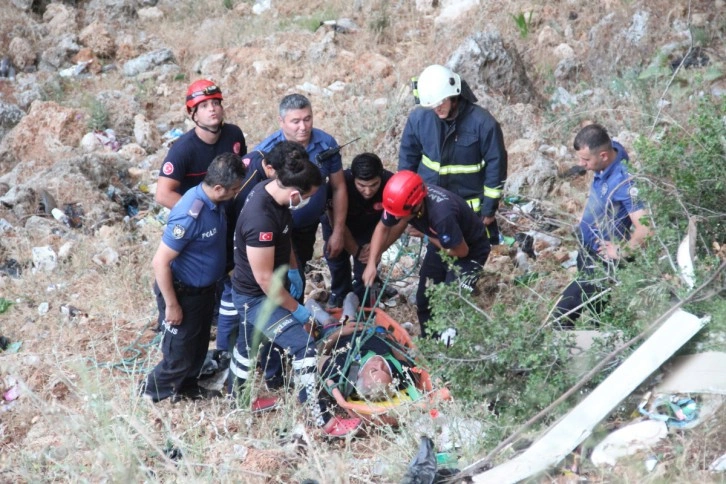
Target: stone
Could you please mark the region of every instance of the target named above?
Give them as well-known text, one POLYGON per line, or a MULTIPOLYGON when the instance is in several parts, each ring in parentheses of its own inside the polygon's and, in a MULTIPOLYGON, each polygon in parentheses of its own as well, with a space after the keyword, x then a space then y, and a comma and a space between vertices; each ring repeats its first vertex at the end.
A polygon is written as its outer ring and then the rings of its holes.
POLYGON ((557 168, 555 163, 547 157, 537 153, 534 157, 534 161, 520 170, 509 175, 505 187, 505 191, 509 193, 527 196, 529 198, 541 200, 546 198, 553 188, 557 175, 557 168))
POLYGON ((148 151, 153 151, 159 147, 160 143, 160 138, 158 133, 154 126, 146 118, 144 114, 137 114, 134 119, 134 136, 136 143, 148 151))
POLYGON ((35 65, 36 59, 36 54, 31 43, 26 39, 22 37, 14 37, 11 41, 8 48, 8 54, 13 64, 19 71, 23 71, 35 65))
POLYGON ((565 59, 570 59, 575 57, 575 53, 573 48, 569 44, 565 43, 561 43, 553 50, 553 54, 560 60, 565 59))
POLYGON ((454 21, 461 18, 471 10, 479 5, 479 0, 443 0, 441 3, 441 7, 439 15, 435 19, 435 23, 438 25, 447 25, 454 21))
POLYGON ((165 15, 163 11, 157 7, 152 7, 142 8, 137 11, 137 14, 140 20, 148 22, 158 21, 164 18, 165 15))
POLYGON ((67 34, 62 36, 52 45, 41 53, 41 60, 45 65, 40 65, 47 70, 56 70, 65 64, 71 56, 79 52, 81 48, 76 41, 75 35, 71 34, 67 34))
POLYGON ((47 5, 43 15, 43 20, 47 25, 48 31, 51 37, 66 35, 70 33, 75 34, 77 30, 76 13, 75 8, 60 2, 55 2, 47 5))
POLYGON ((555 69, 554 74, 555 78, 561 81, 575 79, 575 75, 581 67, 581 65, 576 59, 572 58, 564 58, 559 61, 555 69))
POLYGON ((488 32, 479 32, 469 37, 456 49, 447 62, 447 66, 468 82, 473 90, 476 85, 484 85, 491 91, 500 92, 506 97, 510 98, 511 103, 520 103, 541 105, 543 101, 527 75, 525 66, 515 46, 505 43, 497 30, 488 32))
POLYGON ((115 54, 116 48, 114 40, 111 36, 104 24, 98 21, 94 21, 83 29, 79 35, 79 40, 81 44, 91 49, 94 54, 101 58, 111 58, 115 54))
POLYGON ((556 45, 561 37, 554 28, 548 25, 544 25, 540 30, 538 34, 537 40, 537 44, 542 47, 547 47, 556 45))
POLYGON ((354 64, 353 69, 359 78, 376 78, 378 79, 387 77, 393 73, 393 64, 390 59, 380 54, 367 52, 361 55, 358 61, 354 64))
POLYGON ((167 48, 162 48, 141 55, 126 62, 123 67, 123 74, 128 77, 132 77, 147 72, 160 65, 174 61, 173 51, 167 48))
POLYGON ((19 161, 30 160, 41 160, 45 162, 58 159, 71 152, 73 148, 78 146, 85 132, 85 113, 76 109, 61 106, 54 102, 33 101, 29 113, 0 141, 0 153, 7 153, 19 161))
POLYGON ((57 256, 54 250, 50 246, 32 247, 32 259, 34 268, 41 271, 47 272, 51 272, 57 267, 57 256))

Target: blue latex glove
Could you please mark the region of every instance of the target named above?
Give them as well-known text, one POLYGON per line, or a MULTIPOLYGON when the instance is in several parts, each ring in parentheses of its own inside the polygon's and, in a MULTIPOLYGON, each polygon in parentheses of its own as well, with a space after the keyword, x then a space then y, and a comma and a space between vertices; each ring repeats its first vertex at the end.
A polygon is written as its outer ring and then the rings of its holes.
POLYGON ((297 269, 290 269, 288 272, 288 279, 290 282, 290 288, 289 292, 294 299, 298 299, 302 295, 303 291, 303 282, 299 272, 297 269))
POLYGON ((298 321, 303 324, 307 323, 311 316, 311 312, 303 305, 299 304, 296 310, 292 312, 292 316, 298 321))

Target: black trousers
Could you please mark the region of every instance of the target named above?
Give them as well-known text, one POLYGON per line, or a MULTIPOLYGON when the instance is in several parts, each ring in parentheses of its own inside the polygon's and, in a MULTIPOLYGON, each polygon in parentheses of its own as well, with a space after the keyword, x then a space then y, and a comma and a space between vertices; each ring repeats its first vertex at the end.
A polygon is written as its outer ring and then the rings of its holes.
POLYGON ((604 289, 605 280, 596 278, 596 269, 599 261, 608 268, 608 263, 601 259, 595 254, 580 250, 577 257, 578 277, 566 287, 556 305, 553 314, 559 325, 558 329, 574 329, 574 322, 581 316, 583 309, 588 308, 596 313, 600 313, 606 304, 608 299, 602 297, 588 303, 593 296, 604 289))
MULTIPOLYGON (((351 255, 344 248, 338 256, 331 258, 326 255, 325 258, 329 268, 331 276, 331 297, 340 298, 340 303, 348 292, 354 291, 361 301, 365 292, 365 287, 362 282, 362 275, 365 269, 365 265, 357 259, 353 257, 353 262, 351 267, 351 255), (351 270, 353 274, 351 277, 351 270)), ((321 218, 323 237, 326 243, 326 251, 327 249, 327 243, 332 233, 332 227, 326 214, 325 215, 321 218)), ((355 237, 356 243, 360 246, 371 243, 372 233, 361 236, 355 237)))
MULTIPOLYGON (((180 325, 174 326, 164 323, 161 347, 163 359, 147 376, 145 393, 152 397, 154 401, 162 400, 182 391, 186 388, 194 388, 197 384, 197 378, 203 365, 209 344, 212 318, 214 314, 216 303, 216 292, 214 286, 207 290, 197 293, 188 293, 178 290, 177 297, 183 311, 183 319, 180 325)), ((158 310, 163 321, 166 304, 156 283, 154 289, 158 310)))
POLYGON ((489 255, 488 249, 478 254, 470 254, 471 257, 460 259, 455 262, 454 266, 459 268, 460 272, 459 276, 444 262, 439 254, 439 249, 432 244, 428 244, 426 253, 419 272, 419 283, 416 295, 417 313, 422 335, 424 337, 428 336, 424 327, 431 317, 431 310, 429 306, 429 299, 425 292, 429 281, 434 284, 443 283, 452 283, 461 277, 461 282, 470 288, 474 287, 479 278, 481 270, 489 255))
POLYGON ((292 245, 295 256, 298 264, 298 268, 303 284, 302 293, 298 300, 299 303, 303 304, 306 284, 305 275, 305 269, 307 262, 311 260, 313 255, 317 229, 319 224, 315 224, 298 228, 293 228, 291 233, 292 245))

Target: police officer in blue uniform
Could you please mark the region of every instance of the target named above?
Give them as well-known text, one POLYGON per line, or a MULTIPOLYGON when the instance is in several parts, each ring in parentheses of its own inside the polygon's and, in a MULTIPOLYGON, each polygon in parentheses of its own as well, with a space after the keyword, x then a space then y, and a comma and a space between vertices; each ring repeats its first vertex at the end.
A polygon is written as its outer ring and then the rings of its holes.
MULTIPOLYGON (((383 191, 388 181, 394 174, 384 169, 382 162, 378 156, 372 153, 361 153, 354 158, 349 169, 344 172, 348 198, 348 207, 344 239, 344 249, 336 258, 326 254, 326 259, 331 275, 331 293, 328 303, 328 308, 342 307, 343 299, 348 292, 354 291, 362 301, 365 291, 361 277, 368 259, 371 238, 383 212, 382 197, 383 191), (351 255, 353 259, 353 275, 351 278, 351 255)), ((328 241, 332 233, 332 228, 328 216, 324 215, 321 219, 324 240, 328 241)))
MULTIPOLYGON (((279 108, 279 121, 280 129, 263 140, 255 149, 268 153, 275 145, 285 140, 300 143, 306 150, 310 159, 318 168, 324 180, 329 177, 332 193, 333 218, 332 231, 326 246, 329 257, 337 257, 344 248, 344 233, 348 201, 341 156, 338 152, 321 161, 320 156, 323 152, 339 146, 336 140, 330 135, 323 131, 313 127, 313 115, 310 100, 301 94, 290 94, 281 100, 279 108)), ((325 209, 328 196, 326 183, 316 193, 307 206, 293 212, 293 249, 297 258, 299 275, 289 274, 290 278, 301 284, 303 291, 296 297, 301 303, 305 286, 305 267, 308 261, 312 259, 317 229, 325 209)))
POLYGON ((571 328, 585 305, 589 305, 596 311, 602 307, 602 299, 590 305, 589 300, 602 289, 602 285, 593 280, 598 261, 611 269, 616 262, 633 256, 635 250, 645 242, 651 230, 642 221, 647 214, 644 204, 638 197, 637 189, 627 169, 628 154, 621 144, 611 140, 605 128, 597 124, 592 124, 582 128, 575 138, 574 146, 580 165, 587 170, 595 172, 588 199, 578 229, 578 235, 581 245, 577 260, 580 276, 567 287, 558 301, 553 314, 561 328, 571 328))
POLYGON ((216 157, 209 167, 202 183, 189 190, 171 210, 163 236, 152 262, 155 278, 154 290, 164 332, 161 346, 163 359, 146 378, 143 393, 155 402, 171 397, 175 401, 185 397, 195 399, 214 395, 197 385, 197 378, 204 362, 210 335, 211 323, 215 308, 215 290, 217 281, 225 275, 227 220, 223 202, 233 199, 240 189, 245 172, 241 158, 233 153, 226 153, 216 157))
POLYGON ((422 335, 427 336, 425 326, 431 315, 428 298, 425 293, 429 278, 433 283, 451 283, 460 278, 462 286, 470 290, 474 287, 482 267, 488 258, 490 246, 484 225, 464 199, 453 193, 434 185, 426 186, 419 174, 404 170, 397 173, 389 180, 383 194, 384 213, 372 237, 368 263, 362 277, 367 287, 375 281, 377 264, 383 252, 398 239, 408 225, 429 237, 429 242, 425 258, 421 265, 418 291, 416 295, 418 317, 422 335), (440 250, 457 259, 454 264, 459 268, 459 275, 448 267, 439 254, 440 250))

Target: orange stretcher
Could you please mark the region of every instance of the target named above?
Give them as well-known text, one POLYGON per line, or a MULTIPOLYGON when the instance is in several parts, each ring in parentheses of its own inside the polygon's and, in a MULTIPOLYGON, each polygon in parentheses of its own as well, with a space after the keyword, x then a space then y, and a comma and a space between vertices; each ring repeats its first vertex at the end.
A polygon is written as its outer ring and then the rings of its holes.
MULTIPOLYGON (((395 414, 403 407, 408 407, 412 406, 428 410, 435 407, 438 402, 453 399, 447 387, 434 389, 429 373, 425 369, 416 366, 410 369, 414 377, 415 389, 403 389, 391 398, 376 402, 357 400, 350 398, 346 399, 338 388, 334 387, 331 392, 338 405, 345 410, 352 417, 357 417, 372 423, 381 423, 394 426, 398 424, 395 414)), ((381 309, 375 308, 374 324, 381 327, 403 347, 411 355, 416 355, 416 348, 408 332, 396 321, 381 309)), ((336 309, 329 312, 335 317, 339 319, 342 309, 336 309)), ((370 309, 365 309, 366 319, 370 314, 370 309)))

